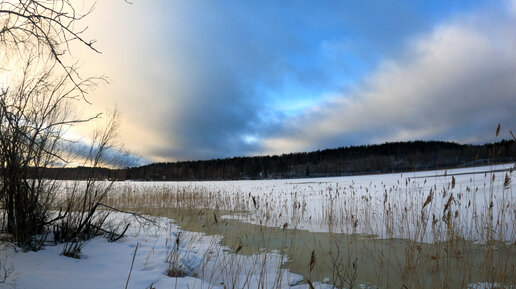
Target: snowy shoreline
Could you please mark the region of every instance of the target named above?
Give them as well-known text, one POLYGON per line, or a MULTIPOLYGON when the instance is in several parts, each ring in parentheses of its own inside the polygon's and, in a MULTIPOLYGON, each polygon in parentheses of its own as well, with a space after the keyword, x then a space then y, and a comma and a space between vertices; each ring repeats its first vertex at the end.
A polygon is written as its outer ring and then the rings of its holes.
MULTIPOLYGON (((113 220, 126 220, 132 224, 123 238, 116 242, 108 242, 107 238, 97 237, 89 240, 83 249, 81 260, 62 256, 63 245, 49 246, 37 252, 15 251, 11 244, 0 244, 0 263, 4 270, 13 270, 4 283, 0 283, 1 288, 124 288, 130 271, 129 288, 259 288, 310 288, 305 278, 282 267, 288 260, 276 251, 265 251, 250 255, 235 254, 233 249, 220 245, 222 236, 214 236, 203 233, 184 231, 174 220, 161 217, 153 217, 156 223, 133 220, 134 216, 122 213, 112 213, 113 220), (181 269, 187 276, 178 278, 166 276, 170 269, 181 269), (133 255, 135 260, 131 271, 133 255)), ((285 222, 286 228, 308 230, 312 232, 329 232, 327 220, 328 206, 334 205, 332 213, 350 213, 370 221, 364 224, 356 222, 352 233, 376 232, 378 238, 411 237, 418 241, 426 241, 423 235, 414 235, 409 224, 397 225, 401 230, 389 232, 381 231, 383 222, 381 211, 388 204, 392 204, 395 217, 390 221, 403 220, 425 209, 429 215, 439 213, 450 199, 450 192, 464 203, 455 204, 464 216, 460 221, 469 221, 473 216, 467 213, 469 208, 477 207, 479 213, 493 196, 493 189, 504 194, 494 198, 509 206, 515 206, 516 198, 513 181, 507 188, 503 186, 504 171, 494 172, 496 183, 490 185, 491 174, 471 174, 486 167, 446 171, 434 171, 435 176, 432 180, 418 177, 429 172, 369 176, 311 179, 309 183, 304 179, 297 183, 293 180, 248 181, 159 184, 137 183, 115 183, 114 191, 131 188, 138 194, 150 189, 160 190, 162 185, 195 188, 204 188, 204 192, 218 192, 216 196, 228 197, 221 210, 237 210, 233 206, 239 202, 249 203, 249 212, 238 215, 234 214, 222 217, 269 227, 282 227, 285 222), (440 196, 430 207, 421 203, 434 188, 437 195, 443 191, 449 193, 444 197, 440 196), (471 188, 472 183, 481 189, 475 190, 471 188), (401 209, 410 204, 410 209, 401 209), (451 174, 457 174, 453 179, 453 186, 451 174), (268 222, 264 222, 267 213, 268 222)), ((515 236, 513 219, 498 219, 508 221, 500 238, 514 243, 515 236)), ((331 227, 332 231, 348 233, 349 223, 342 219, 342 227, 331 227)), ((489 283, 482 282, 477 284, 470 284, 468 288, 489 288, 489 283)), ((315 288, 333 288, 330 284, 313 282, 315 288)), ((487 168, 496 170, 513 168, 512 164, 487 168)), ((475 232, 471 232, 471 240, 478 240, 475 232)))

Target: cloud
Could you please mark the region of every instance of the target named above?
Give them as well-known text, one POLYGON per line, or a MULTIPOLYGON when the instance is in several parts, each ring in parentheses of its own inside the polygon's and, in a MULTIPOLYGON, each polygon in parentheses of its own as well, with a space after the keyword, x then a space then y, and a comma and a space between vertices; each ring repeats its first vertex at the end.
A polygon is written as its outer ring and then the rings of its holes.
POLYGON ((117 6, 111 3, 100 3, 90 31, 99 41, 103 55, 96 57, 88 56, 87 71, 101 71, 110 77, 111 84, 96 91, 91 101, 97 105, 88 109, 93 111, 117 103, 124 116, 123 135, 128 147, 135 149, 152 160, 201 159, 251 153, 256 151, 256 145, 247 141, 245 136, 256 132, 262 125, 262 109, 267 102, 257 96, 257 81, 268 87, 277 86, 282 74, 290 74, 294 70, 289 63, 282 60, 278 50, 285 49, 299 51, 304 46, 280 27, 275 16, 265 22, 248 13, 241 13, 244 8, 238 2, 229 10, 212 2, 190 1, 186 3, 153 0, 152 4, 135 3, 134 7, 117 6), (116 21, 108 14, 117 10, 117 19, 125 21, 116 21), (273 42, 275 46, 262 44, 273 42))
POLYGON ((516 124, 516 64, 516 36, 513 32, 516 22, 513 16, 501 15, 496 20, 489 15, 476 14, 462 17, 436 27, 433 31, 414 40, 405 48, 403 56, 381 62, 374 72, 352 90, 338 94, 325 104, 309 109, 302 115, 288 120, 281 131, 265 141, 267 153, 280 153, 292 150, 298 151, 352 144, 374 143, 388 141, 427 139, 439 139, 470 142, 494 141, 494 129, 500 122, 507 130, 516 124))
POLYGON ((137 167, 149 162, 147 160, 143 159, 139 156, 135 155, 123 150, 123 148, 110 148, 99 154, 99 146, 93 147, 82 142, 77 142, 69 145, 65 148, 72 156, 66 166, 70 167, 81 166, 94 166, 92 159, 96 157, 100 154, 99 163, 97 166, 102 167, 116 168, 137 167))
MULTIPOLYGON (((441 109, 434 104, 441 99, 430 92, 435 89, 448 94, 454 92, 443 77, 465 78, 474 77, 467 69, 481 69, 484 64, 479 60, 470 61, 456 50, 469 48, 463 41, 475 45, 485 45, 477 56, 490 58, 498 47, 484 38, 497 29, 490 22, 483 20, 488 28, 483 28, 479 20, 461 20, 432 30, 437 20, 445 19, 458 12, 466 13, 485 1, 468 1, 451 5, 448 0, 392 5, 383 1, 362 1, 356 4, 340 1, 328 2, 323 6, 318 1, 288 2, 268 1, 260 2, 236 1, 180 1, 148 0, 126 5, 117 1, 100 1, 88 22, 87 38, 97 39, 102 55, 92 55, 91 51, 73 50, 77 58, 86 60, 83 69, 90 74, 106 74, 110 79, 110 85, 101 87, 90 96, 94 105, 85 108, 85 114, 100 111, 116 104, 122 112, 123 122, 121 134, 126 147, 152 161, 199 159, 303 150, 387 140, 433 137, 484 138, 483 134, 463 133, 472 127, 479 129, 482 124, 460 127, 463 132, 460 136, 445 121, 458 124, 459 118, 432 121, 424 109, 433 109, 436 115, 449 115, 455 102, 441 109), (407 49, 402 49, 414 36, 424 34, 407 49), (460 67, 445 65, 445 57, 460 67), (434 65, 433 56, 443 63, 434 65), (456 42, 452 41, 455 36, 465 38, 456 42), (447 45, 457 48, 447 53, 447 45)), ((500 64, 488 64, 487 68, 496 69, 500 64)), ((493 39, 502 45, 510 40, 493 39)), ((87 129, 78 134, 87 135, 87 129)), ((458 84, 455 92, 461 92, 458 84)))
POLYGON ((514 0, 510 0, 509 3, 509 7, 511 12, 516 15, 516 1, 514 0))

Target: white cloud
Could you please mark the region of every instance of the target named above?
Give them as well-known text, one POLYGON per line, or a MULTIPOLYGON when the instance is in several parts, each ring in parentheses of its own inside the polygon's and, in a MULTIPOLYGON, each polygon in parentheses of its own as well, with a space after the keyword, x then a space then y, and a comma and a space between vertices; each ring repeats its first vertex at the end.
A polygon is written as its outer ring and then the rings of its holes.
MULTIPOLYGON (((438 138, 454 138, 462 140, 486 140, 487 128, 500 121, 513 125, 514 98, 511 94, 514 89, 514 19, 482 19, 483 15, 472 15, 438 27, 434 31, 415 40, 406 49, 403 57, 383 61, 373 73, 351 91, 317 99, 327 100, 325 104, 316 106, 311 102, 296 107, 285 101, 285 111, 277 115, 260 95, 247 87, 248 82, 260 81, 271 90, 281 89, 281 75, 295 69, 280 61, 286 56, 305 55, 309 58, 309 51, 299 44, 288 29, 263 29, 252 22, 261 14, 245 14, 245 9, 225 9, 221 5, 219 12, 204 8, 207 2, 185 3, 154 0, 149 3, 122 4, 116 1, 100 1, 96 11, 89 17, 87 34, 98 40, 102 56, 78 49, 72 50, 78 58, 85 60, 84 71, 109 75, 112 85, 100 87, 91 97, 94 105, 84 109, 85 113, 101 111, 117 103, 123 114, 122 138, 127 147, 154 161, 203 158, 242 154, 299 151, 347 144, 405 139, 438 138), (465 127, 470 129, 459 134, 453 133, 465 127), (228 17, 215 17, 229 12, 228 17)), ((347 71, 339 59, 351 50, 356 51, 364 43, 354 38, 346 39, 338 38, 320 42, 320 56, 339 68, 315 69, 325 86, 330 83, 347 71)), ((385 26, 366 37, 385 39, 376 43, 396 42, 393 34, 404 31, 401 26, 396 29, 385 26)), ((364 24, 360 18, 356 25, 358 34, 377 26, 357 27, 364 24)), ((513 13, 511 17, 516 17, 516 0, 506 0, 513 13)), ((310 80, 315 74, 311 71, 299 79, 310 80)), ((335 85, 349 86, 354 77, 335 85)), ((270 22, 270 28, 275 28, 279 24, 270 22)))
MULTIPOLYGON (((479 15, 470 15, 435 28, 432 32, 413 41, 406 49, 404 57, 383 61, 372 74, 352 91, 337 96, 324 105, 309 110, 304 115, 290 120, 284 129, 283 135, 265 141, 267 153, 279 153, 291 150, 304 150, 327 146, 341 145, 354 139, 357 143, 423 139, 445 139, 461 141, 473 140, 492 141, 491 135, 498 122, 511 126, 516 124, 516 52, 516 37, 512 31, 516 21, 510 17, 501 17, 501 21, 479 15)), ((512 8, 516 7, 516 1, 512 1, 512 8)))
POLYGON ((512 13, 516 15, 516 0, 509 0, 509 4, 510 10, 512 13))

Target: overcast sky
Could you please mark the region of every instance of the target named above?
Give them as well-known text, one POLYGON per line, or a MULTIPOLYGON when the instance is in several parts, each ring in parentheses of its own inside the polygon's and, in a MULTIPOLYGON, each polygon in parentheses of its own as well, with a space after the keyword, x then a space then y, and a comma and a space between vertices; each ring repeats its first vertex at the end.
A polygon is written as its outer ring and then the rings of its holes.
POLYGON ((516 128, 516 1, 258 1, 134 0, 132 6, 121 1, 102 0, 87 20, 87 37, 98 40, 96 47, 102 51, 100 56, 79 47, 71 51, 85 73, 109 76, 110 84, 101 86, 90 95, 92 104, 84 110, 100 110, 117 105, 122 114, 121 140, 130 151, 140 154, 146 162, 205 159, 247 155, 276 154, 344 146, 410 140, 446 140, 470 143, 492 142, 498 122, 507 130, 516 128))

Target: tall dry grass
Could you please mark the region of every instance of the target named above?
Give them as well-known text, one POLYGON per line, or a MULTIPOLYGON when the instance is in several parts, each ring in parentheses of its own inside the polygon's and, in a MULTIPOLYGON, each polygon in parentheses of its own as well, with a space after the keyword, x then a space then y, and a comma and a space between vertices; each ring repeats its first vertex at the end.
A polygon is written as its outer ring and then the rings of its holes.
MULTIPOLYGON (((361 285, 384 288, 475 288, 475 284, 495 288, 513 288, 516 283, 516 204, 512 184, 513 170, 499 174, 486 172, 483 178, 466 179, 448 175, 423 179, 402 177, 394 184, 354 183, 343 185, 336 184, 292 185, 286 198, 273 189, 267 192, 236 192, 231 186, 226 191, 199 183, 161 183, 141 185, 130 183, 117 184, 114 194, 107 197, 106 203, 151 214, 163 215, 163 210, 178 209, 174 217, 184 228, 221 235, 228 240, 240 240, 223 244, 232 250, 231 254, 203 256, 197 267, 197 274, 205 279, 224 283, 229 288, 248 288, 250 283, 239 284, 242 275, 255 276, 261 285, 267 283, 258 276, 270 276, 264 273, 272 267, 280 277, 274 284, 284 284, 282 270, 286 269, 303 275, 307 284, 312 287, 315 280, 333 284, 335 288, 352 288, 361 285), (302 230, 306 225, 327 233, 312 233, 302 230), (267 254, 287 257, 280 261, 271 261, 267 254), (313 200, 322 200, 319 210, 313 210, 313 200), (249 256, 254 256, 253 266, 246 266, 249 256), (232 232, 225 231, 223 226, 231 226, 232 232), (230 218, 240 219, 246 222, 236 222, 230 218), (236 237, 252 234, 251 238, 236 237)), ((174 256, 174 265, 184 257, 174 256)))

